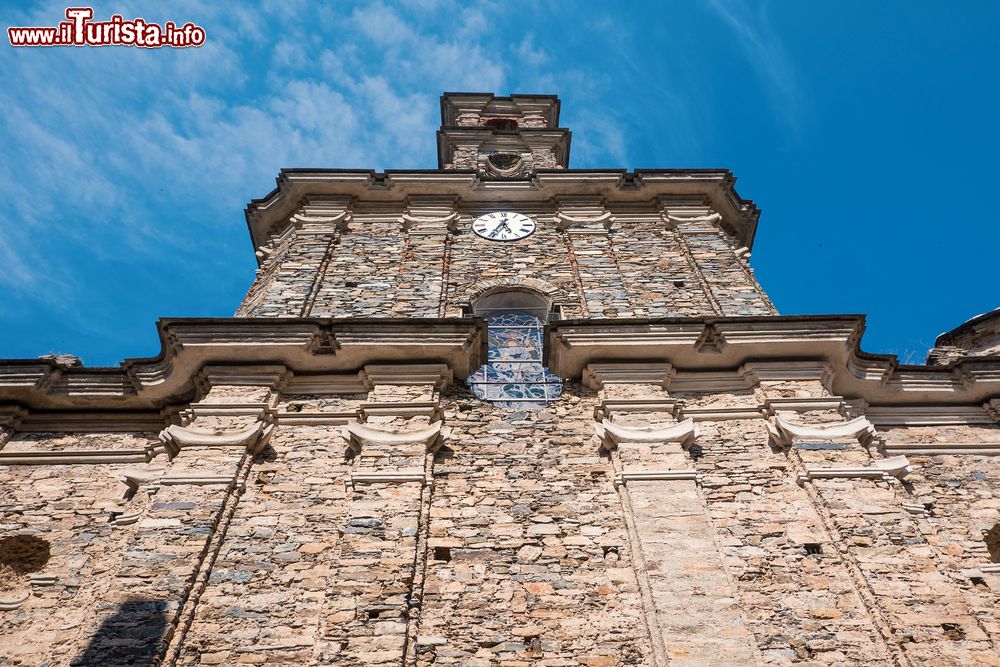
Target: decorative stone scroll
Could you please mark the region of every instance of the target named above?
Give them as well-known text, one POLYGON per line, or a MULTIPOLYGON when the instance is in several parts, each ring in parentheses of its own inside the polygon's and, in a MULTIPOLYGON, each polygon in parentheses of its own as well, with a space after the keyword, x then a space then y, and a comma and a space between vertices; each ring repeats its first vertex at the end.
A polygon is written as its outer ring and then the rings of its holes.
MULTIPOLYGON (((595 424, 595 431, 605 449, 610 451, 618 448, 619 444, 662 443, 674 443, 687 450, 698 435, 698 428, 692 419, 687 419, 671 426, 627 427, 603 419, 601 424, 595 424)), ((694 469, 667 469, 631 470, 625 469, 614 478, 615 486, 622 486, 631 481, 656 481, 685 480, 700 481, 699 473, 694 469)))
POLYGON ((349 231, 349 224, 353 216, 351 207, 354 202, 349 198, 337 199, 327 202, 319 202, 308 204, 290 217, 290 222, 298 226, 307 225, 334 225, 339 231, 344 232, 349 231))
POLYGON ((182 448, 191 446, 212 447, 244 447, 252 454, 258 454, 267 443, 274 426, 263 422, 258 422, 253 425, 240 431, 230 432, 175 425, 169 426, 160 433, 160 438, 164 443, 168 451, 168 455, 171 459, 178 454, 182 448))
POLYGON ((852 478, 873 479, 887 481, 891 478, 902 479, 912 472, 912 468, 906 456, 895 456, 890 458, 873 461, 872 465, 864 467, 820 468, 807 467, 805 472, 798 475, 795 481, 800 487, 816 479, 847 479, 852 478))
POLYGON ((606 233, 615 221, 615 217, 606 209, 603 198, 599 197, 558 197, 559 209, 555 215, 559 230, 577 233, 606 233))
POLYGON ((787 448, 792 445, 795 439, 830 440, 845 438, 856 438, 862 445, 867 447, 870 442, 878 436, 874 427, 866 417, 860 417, 847 421, 827 424, 799 425, 791 423, 779 416, 775 416, 766 426, 773 442, 787 448))
POLYGON ((697 223, 714 224, 720 222, 722 218, 720 214, 715 212, 707 214, 697 215, 682 215, 677 212, 664 211, 664 219, 672 224, 681 223, 697 223))
MULTIPOLYGON (((360 454, 368 447, 383 450, 388 449, 421 447, 428 452, 435 452, 442 444, 451 431, 442 427, 443 422, 439 420, 422 429, 414 430, 384 429, 351 421, 342 427, 342 434, 356 454, 360 454)), ((352 471, 345 482, 350 487, 371 484, 400 484, 413 482, 426 483, 431 482, 424 469, 412 468, 384 468, 380 469, 364 469, 352 471)))
POLYGON ((457 201, 455 197, 411 197, 408 201, 408 211, 403 213, 399 219, 405 231, 412 234, 441 234, 456 231, 460 216, 456 210, 457 201))
POLYGON ((613 423, 604 418, 601 423, 595 425, 595 431, 607 449, 613 449, 620 443, 674 442, 681 444, 683 448, 688 448, 698 434, 698 429, 693 419, 687 419, 672 426, 662 427, 628 427, 613 423))
POLYGON ((430 451, 436 450, 450 433, 450 429, 442 429, 443 422, 439 420, 420 430, 381 429, 355 422, 345 424, 341 431, 343 436, 356 452, 360 452, 362 448, 371 445, 380 445, 385 446, 423 444, 430 451))

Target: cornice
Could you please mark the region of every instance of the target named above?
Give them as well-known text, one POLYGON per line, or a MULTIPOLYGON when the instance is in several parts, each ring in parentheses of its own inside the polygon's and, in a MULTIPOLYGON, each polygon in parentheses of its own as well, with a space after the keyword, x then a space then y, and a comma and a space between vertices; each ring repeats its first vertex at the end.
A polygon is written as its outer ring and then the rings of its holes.
MULTIPOLYGON (((21 430, 154 430, 171 421, 170 409, 184 406, 214 383, 267 385, 292 394, 342 394, 363 392, 378 384, 424 384, 440 388, 463 379, 484 362, 485 326, 480 319, 228 319, 169 319, 158 322, 162 351, 155 358, 126 360, 117 368, 65 367, 51 360, 0 360, 0 421, 21 430)), ((892 355, 871 355, 858 348, 864 328, 863 315, 682 318, 556 321, 546 326, 546 365, 566 380, 579 380, 596 389, 608 383, 656 384, 672 392, 712 392, 742 390, 770 381, 818 381, 834 396, 859 403, 878 425, 991 424, 1000 420, 1000 357, 970 357, 945 366, 903 366, 892 355), (701 343, 710 331, 714 343, 709 351, 701 343)), ((768 405, 739 408, 737 416, 752 411, 762 415, 800 409, 804 399, 774 400, 768 405)), ((281 421, 344 420, 348 415, 288 415, 281 421)), ((691 410, 682 413, 701 421, 718 416, 691 410)))
POLYGON ((880 412, 880 421, 891 420, 887 415, 900 406, 933 406, 932 412, 949 412, 947 406, 961 405, 974 406, 975 417, 990 412, 981 406, 1000 396, 1000 357, 965 358, 946 366, 910 366, 898 364, 896 356, 868 354, 860 350, 859 343, 864 330, 864 317, 860 315, 788 316, 728 318, 665 318, 654 320, 579 320, 551 322, 546 329, 546 365, 562 378, 577 378, 596 389, 606 382, 657 383, 672 391, 721 391, 752 387, 762 380, 816 379, 835 395, 864 400, 880 412), (698 342, 710 334, 715 343, 710 350, 699 350, 698 342))
POLYGON ((485 326, 480 319, 299 319, 187 318, 160 320, 157 325, 162 348, 157 357, 125 360, 118 368, 65 367, 50 360, 0 360, 0 411, 137 410, 136 421, 151 421, 149 411, 189 401, 216 376, 226 375, 225 367, 238 368, 239 382, 272 385, 277 382, 308 386, 311 374, 326 387, 339 384, 349 389, 367 388, 380 382, 431 383, 440 386, 465 377, 481 365, 485 346, 485 326), (356 379, 342 377, 354 373, 356 379))
POLYGON ((751 249, 760 212, 752 201, 743 199, 734 191, 735 177, 726 169, 673 169, 628 171, 621 169, 539 169, 525 179, 483 179, 473 170, 389 170, 381 173, 370 170, 297 168, 282 170, 276 179, 276 188, 263 198, 251 200, 245 211, 249 231, 255 251, 267 244, 269 237, 287 224, 298 208, 311 198, 335 196, 352 198, 363 203, 396 203, 401 211, 406 209, 406 197, 432 194, 459 198, 463 204, 494 203, 499 192, 510 203, 546 201, 558 196, 586 194, 605 198, 609 204, 647 202, 658 211, 662 201, 672 198, 701 201, 721 215, 723 226, 733 232, 742 246, 751 249))

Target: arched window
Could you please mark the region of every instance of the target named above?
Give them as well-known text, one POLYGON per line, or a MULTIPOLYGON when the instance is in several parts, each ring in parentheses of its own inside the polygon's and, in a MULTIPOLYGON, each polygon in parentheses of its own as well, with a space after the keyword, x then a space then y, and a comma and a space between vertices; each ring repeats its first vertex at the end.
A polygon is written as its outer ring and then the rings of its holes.
POLYGON ((563 381, 542 365, 543 343, 543 327, 549 316, 550 304, 544 297, 525 291, 509 291, 491 294, 474 304, 473 313, 485 320, 488 328, 488 361, 466 380, 477 397, 501 407, 516 408, 539 408, 557 398, 562 390, 563 381))

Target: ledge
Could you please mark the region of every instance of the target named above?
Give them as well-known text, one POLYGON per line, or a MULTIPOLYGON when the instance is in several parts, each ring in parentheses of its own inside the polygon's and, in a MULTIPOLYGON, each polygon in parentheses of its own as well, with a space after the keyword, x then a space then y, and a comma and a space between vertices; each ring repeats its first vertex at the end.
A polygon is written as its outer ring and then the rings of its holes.
POLYGON ((276 188, 263 198, 251 200, 245 211, 249 231, 255 251, 266 244, 270 235, 281 230, 304 200, 310 197, 352 197, 359 201, 376 203, 403 202, 410 195, 426 194, 431 187, 435 195, 459 197, 463 205, 495 202, 498 190, 508 202, 548 200, 556 196, 579 194, 582 189, 616 203, 652 202, 662 197, 698 198, 721 215, 724 226, 736 235, 741 245, 752 248, 760 212, 752 201, 742 199, 734 190, 735 178, 727 169, 638 169, 632 172, 621 169, 539 169, 525 179, 483 180, 472 170, 388 170, 383 173, 360 169, 295 168, 281 170, 276 180, 276 188))
POLYGON ((751 388, 762 381, 817 380, 832 394, 851 400, 864 399, 883 423, 890 423, 892 413, 904 406, 929 406, 930 412, 955 414, 954 405, 971 408, 957 411, 981 420, 984 414, 994 415, 982 406, 1000 397, 1000 356, 963 359, 946 366, 901 366, 895 356, 864 353, 858 346, 865 328, 863 315, 838 315, 830 316, 773 316, 749 317, 570 320, 552 322, 546 326, 546 364, 552 372, 566 379, 577 378, 595 390, 607 382, 653 383, 671 391, 732 391, 751 388), (709 329, 720 343, 715 352, 699 352, 697 342, 709 329))
MULTIPOLYGON (((480 319, 447 318, 441 319, 319 319, 183 318, 158 321, 161 351, 157 357, 125 360, 118 368, 67 367, 50 360, 0 360, 0 412, 15 412, 22 421, 30 421, 33 412, 80 409, 135 410, 127 418, 148 426, 156 423, 158 409, 190 401, 197 393, 198 375, 207 365, 238 367, 247 373, 258 367, 288 383, 293 377, 298 384, 307 384, 310 375, 316 374, 323 383, 333 374, 355 374, 354 382, 342 382, 347 389, 368 388, 379 381, 396 383, 411 380, 416 383, 432 382, 440 386, 465 377, 481 365, 485 346, 485 326, 480 319)), ((79 421, 79 414, 68 418, 79 421)))

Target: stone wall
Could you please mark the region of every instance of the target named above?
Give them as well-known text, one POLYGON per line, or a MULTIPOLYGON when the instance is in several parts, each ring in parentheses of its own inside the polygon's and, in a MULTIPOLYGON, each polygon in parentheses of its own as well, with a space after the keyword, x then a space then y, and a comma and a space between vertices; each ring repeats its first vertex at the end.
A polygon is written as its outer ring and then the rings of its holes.
MULTIPOLYGON (((764 381, 745 390, 666 392, 658 384, 606 383, 599 391, 570 383, 556 403, 535 412, 500 409, 477 400, 462 386, 377 384, 364 394, 283 395, 261 384, 222 385, 217 378, 208 394, 184 413, 188 425, 168 440, 176 452, 145 464, 2 465, 0 559, 3 559, 2 600, 14 608, 0 612, 0 655, 6 664, 120 664, 164 655, 165 664, 668 665, 769 664, 995 665, 1000 636, 1000 568, 994 568, 985 535, 1000 521, 1000 467, 995 456, 910 453, 909 476, 868 475, 879 462, 908 447, 1000 443, 1000 428, 970 425, 887 427, 831 437, 775 437, 778 418, 805 428, 845 425, 855 409, 813 381, 764 381), (680 436, 646 436, 650 428, 673 428, 680 436), (609 441, 602 419, 626 434, 609 441), (266 444, 253 424, 271 423, 266 444), (18 538, 21 552, 1 551, 18 538), (258 433, 220 441, 225 433, 258 433)), ((164 442, 156 433, 13 433, 3 452, 137 452, 164 442)))
POLYGON ((757 315, 777 314, 733 240, 722 231, 706 207, 687 207, 665 213, 657 207, 600 207, 611 219, 567 223, 549 203, 514 207, 537 220, 537 232, 517 244, 488 241, 471 232, 471 221, 488 210, 441 207, 422 209, 412 203, 391 205, 338 204, 326 206, 325 219, 314 205, 293 217, 293 224, 272 240, 255 281, 237 315, 243 317, 434 317, 463 312, 471 294, 486 281, 539 282, 549 286, 547 295, 562 307, 563 318, 583 317, 604 318, 757 315), (407 210, 419 213, 414 223, 399 216, 407 210))

